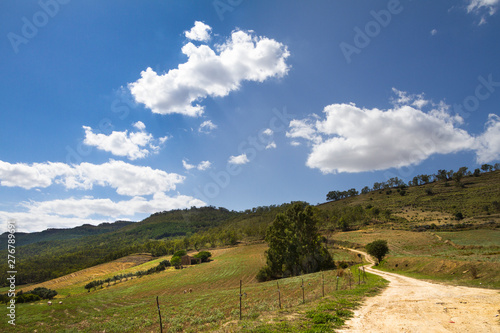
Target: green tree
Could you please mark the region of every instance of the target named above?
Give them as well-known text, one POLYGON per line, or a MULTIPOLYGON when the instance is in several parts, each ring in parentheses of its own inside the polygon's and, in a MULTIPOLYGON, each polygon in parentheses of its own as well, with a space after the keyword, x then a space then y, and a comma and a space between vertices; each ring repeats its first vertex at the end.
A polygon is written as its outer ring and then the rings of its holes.
POLYGON ((362 188, 361 192, 362 194, 366 194, 370 192, 371 190, 371 188, 367 186, 366 186, 362 188))
MULTIPOLYGON (((266 240, 270 247, 266 252, 266 257, 267 267, 264 267, 259 274, 268 277, 265 279, 300 275, 334 267, 333 259, 323 243, 317 228, 312 207, 303 203, 299 202, 294 204, 284 213, 278 214, 266 232, 266 240)), ((259 280, 264 280, 260 276, 259 280)))
POLYGON ((378 260, 378 263, 380 263, 389 251, 388 245, 386 240, 375 240, 365 246, 366 250, 367 250, 368 254, 374 257, 378 260))
POLYGON ((481 166, 481 170, 485 171, 483 172, 488 172, 493 170, 493 166, 488 164, 484 164, 481 166))
POLYGON ((338 227, 343 231, 349 231, 350 227, 349 223, 346 218, 342 217, 341 217, 338 222, 338 227))
POLYGON ((173 256, 170 261, 171 265, 176 267, 177 268, 181 266, 181 257, 177 256, 173 256))

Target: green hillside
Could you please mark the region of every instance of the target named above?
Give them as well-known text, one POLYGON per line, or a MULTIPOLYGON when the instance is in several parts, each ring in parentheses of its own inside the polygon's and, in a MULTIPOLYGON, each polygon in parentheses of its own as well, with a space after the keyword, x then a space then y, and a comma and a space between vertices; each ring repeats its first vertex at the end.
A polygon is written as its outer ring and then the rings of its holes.
MULTIPOLYGON (((134 253, 148 252, 156 256, 171 254, 180 249, 195 250, 235 244, 242 241, 263 241, 267 227, 278 213, 284 211, 289 204, 253 208, 242 212, 230 211, 224 208, 207 207, 159 212, 138 223, 119 222, 101 226, 94 230, 86 226, 55 233, 49 230, 35 235, 20 235, 18 244, 19 274, 19 283, 34 283, 52 279, 82 269, 106 262, 134 253)), ((315 206, 315 214, 320 222, 319 227, 325 233, 354 230, 370 225, 407 230, 451 230, 483 226, 495 227, 500 221, 500 171, 492 171, 464 177, 458 183, 452 179, 436 181, 423 185, 390 187, 315 206)), ((2 262, 0 277, 5 284, 6 270, 2 262)))
POLYGON ((462 178, 459 185, 452 180, 442 180, 423 185, 398 187, 378 190, 337 201, 324 203, 317 207, 328 212, 344 209, 344 207, 354 207, 359 206, 364 208, 371 207, 376 208, 381 212, 388 211, 394 215, 392 226, 396 228, 406 228, 418 225, 429 225, 433 223, 438 226, 449 223, 456 224, 457 222, 464 223, 481 224, 491 222, 500 222, 500 171, 482 173, 478 176, 466 176, 462 178), (458 222, 456 216, 459 212, 462 218, 458 222))

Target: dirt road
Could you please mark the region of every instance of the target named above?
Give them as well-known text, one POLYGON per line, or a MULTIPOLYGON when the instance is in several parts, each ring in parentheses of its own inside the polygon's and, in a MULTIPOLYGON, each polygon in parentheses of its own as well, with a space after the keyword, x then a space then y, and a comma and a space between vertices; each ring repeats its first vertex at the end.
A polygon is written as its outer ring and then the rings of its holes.
MULTIPOLYGON (((424 333, 437 332, 469 332, 473 333, 484 332, 491 332, 500 333, 500 291, 475 288, 442 285, 367 268, 370 273, 379 275, 390 281, 389 286, 380 295, 367 299, 361 308, 356 311, 354 317, 346 323, 345 328, 337 332, 420 332, 424 333)), ((373 263, 372 259, 363 252, 351 250, 362 254, 373 263)))

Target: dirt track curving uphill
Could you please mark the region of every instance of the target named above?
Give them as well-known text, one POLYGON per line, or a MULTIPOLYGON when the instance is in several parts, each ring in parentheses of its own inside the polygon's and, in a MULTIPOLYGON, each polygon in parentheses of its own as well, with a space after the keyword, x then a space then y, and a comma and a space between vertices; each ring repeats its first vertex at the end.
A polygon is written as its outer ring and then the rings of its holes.
POLYGON ((469 332, 473 333, 484 332, 491 332, 500 333, 500 290, 495 290, 443 285, 433 283, 372 269, 373 260, 366 253, 356 250, 350 250, 364 255, 372 264, 366 268, 368 272, 382 276, 391 283, 380 295, 368 299, 355 313, 353 318, 346 322, 346 326, 337 332, 420 332, 424 333, 437 332, 469 332))

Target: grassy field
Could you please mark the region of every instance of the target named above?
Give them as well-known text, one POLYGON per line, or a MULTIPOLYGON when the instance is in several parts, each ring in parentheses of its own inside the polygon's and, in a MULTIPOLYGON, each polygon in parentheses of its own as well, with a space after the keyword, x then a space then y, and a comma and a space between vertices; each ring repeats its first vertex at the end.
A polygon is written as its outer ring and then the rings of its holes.
POLYGON ((500 231, 492 229, 484 230, 472 230, 452 232, 414 232, 402 230, 395 230, 378 228, 333 234, 332 239, 350 242, 354 245, 363 246, 377 239, 384 239, 388 241, 390 253, 379 268, 383 270, 404 274, 409 276, 469 286, 500 288, 500 231))
MULTIPOLYGON (((173 269, 131 280, 119 282, 88 293, 82 286, 88 281, 82 281, 82 277, 90 278, 95 275, 88 271, 61 280, 46 283, 59 292, 51 307, 45 302, 16 305, 16 324, 15 331, 4 319, 0 324, 0 332, 155 332, 160 330, 155 296, 159 296, 164 332, 237 331, 273 332, 282 330, 301 331, 303 327, 330 327, 348 317, 350 310, 357 305, 365 293, 374 292, 385 284, 378 277, 368 276, 368 283, 355 288, 358 277, 343 270, 337 291, 336 271, 328 271, 297 277, 279 280, 282 308, 279 308, 276 282, 257 283, 255 276, 258 270, 264 263, 265 244, 254 245, 214 250, 212 262, 193 266, 180 270, 173 269), (239 322, 239 293, 240 279, 243 284, 243 320, 239 322), (302 304, 302 280, 304 284, 305 304, 302 304), (290 318, 284 325, 283 318, 290 318), (323 280, 325 295, 323 299, 323 280)), ((152 261, 110 273, 101 267, 99 279, 111 275, 155 266, 163 257, 152 261)), ((347 259, 347 255, 338 255, 347 259)))

